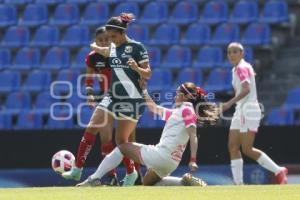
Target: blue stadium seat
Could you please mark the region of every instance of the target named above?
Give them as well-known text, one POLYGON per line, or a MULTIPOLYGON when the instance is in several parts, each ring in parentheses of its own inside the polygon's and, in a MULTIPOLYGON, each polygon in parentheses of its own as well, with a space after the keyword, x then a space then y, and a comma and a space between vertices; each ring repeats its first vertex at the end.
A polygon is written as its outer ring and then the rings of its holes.
POLYGON ((36 3, 41 3, 53 5, 56 4, 62 3, 66 0, 35 0, 36 3))
POLYGON ((280 126, 289 125, 293 125, 294 121, 294 114, 292 109, 286 108, 273 108, 269 114, 268 113, 265 123, 267 125, 273 126, 271 125, 280 126))
POLYGON ((147 47, 148 54, 149 56, 150 64, 151 68, 156 68, 160 66, 161 60, 161 49, 158 47, 153 46, 151 47, 147 47))
POLYGON ((30 48, 26 47, 21 49, 17 52, 17 54, 15 59, 15 63, 12 67, 12 68, 20 70, 29 70, 29 69, 38 67, 40 64, 40 50, 37 48, 30 48))
POLYGON ((256 1, 242 0, 235 3, 233 11, 231 16, 229 20, 230 22, 235 23, 245 24, 249 23, 254 22, 258 19, 258 14, 259 10, 258 8, 258 4, 256 1))
POLYGON ((132 13, 134 14, 136 19, 140 18, 139 17, 139 9, 140 11, 138 4, 134 2, 123 2, 119 4, 118 3, 116 7, 115 8, 114 13, 113 11, 114 15, 114 16, 118 16, 122 13, 124 12, 127 13, 132 13))
MULTIPOLYGON (((74 123, 72 117, 71 119, 61 120, 57 120, 50 117, 49 118, 47 124, 47 128, 50 129, 70 129, 74 128, 74 123)), ((69 115, 63 112, 59 114, 58 113, 57 117, 65 118, 69 115)))
POLYGON ((86 99, 82 98, 79 97, 75 91, 71 97, 67 99, 67 102, 71 104, 73 108, 75 113, 76 113, 79 106, 79 104, 87 102, 86 101, 86 99))
POLYGON ((67 4, 58 4, 54 12, 54 15, 52 21, 49 22, 53 25, 56 25, 65 26, 74 24, 79 22, 79 9, 77 5, 75 4, 65 3, 67 4))
POLYGON ((139 21, 142 24, 156 24, 166 22, 168 17, 168 4, 167 6, 166 2, 149 2, 149 3, 145 5, 144 11, 139 21), (156 14, 153 14, 154 13, 156 14))
POLYGON ((2 113, 1 111, 0 116, 0 130, 7 129, 12 129, 13 126, 11 125, 13 124, 12 121, 12 114, 6 113, 2 113))
POLYGON ((72 61, 74 61, 71 66, 72 68, 85 69, 86 67, 86 65, 85 60, 87 56, 91 51, 92 50, 88 47, 82 47, 77 53, 74 60, 72 61))
MULTIPOLYGON (((245 61, 249 62, 249 63, 253 64, 254 60, 253 49, 250 47, 244 47, 244 57, 245 61)), ((227 58, 227 57, 226 55, 224 61, 221 66, 224 67, 226 67, 231 68, 232 66, 229 62, 227 58)))
POLYGON ((118 3, 126 1, 124 0, 94 0, 97 2, 103 2, 111 4, 115 4, 118 3))
POLYGON ((81 107, 81 109, 77 111, 77 125, 81 127, 82 127, 82 128, 87 126, 93 113, 94 109, 88 106, 85 106, 81 107))
POLYGON ((94 1, 92 0, 65 0, 66 3, 72 3, 83 4, 94 1))
POLYGON ((211 30, 209 25, 205 24, 198 23, 194 23, 189 26, 185 34, 182 38, 180 42, 181 44, 188 45, 200 45, 207 44, 210 39, 211 35, 211 30))
POLYGON ((215 32, 210 42, 211 44, 218 45, 226 45, 234 41, 239 41, 240 39, 240 29, 238 25, 237 24, 233 24, 225 23, 218 26, 217 27, 215 32))
POLYGON ((36 31, 32 41, 30 45, 32 46, 43 47, 47 47, 51 46, 56 45, 59 43, 59 31, 58 27, 54 26, 49 26, 45 25, 40 27, 36 30, 36 31))
POLYGON ((5 0, 5 3, 10 4, 23 4, 30 3, 34 0, 5 0))
POLYGON ((179 34, 180 32, 178 26, 175 24, 163 24, 159 26, 158 26, 154 34, 153 39, 150 40, 149 44, 156 45, 168 45, 177 44, 179 40, 179 34))
POLYGON ((90 38, 89 29, 87 26, 83 25, 74 25, 68 28, 67 29, 60 44, 61 46, 68 47, 76 47, 90 44, 90 38))
MULTIPOLYGON (((66 81, 70 83, 72 85, 74 92, 77 87, 77 80, 80 74, 80 71, 72 69, 73 70, 62 70, 58 72, 57 76, 56 81, 66 81)), ((57 84, 54 88, 54 92, 55 94, 59 94, 65 92, 69 92, 70 87, 65 84, 57 84)))
POLYGON ((98 25, 103 23, 103 24, 108 20, 109 16, 109 6, 107 3, 101 2, 97 2, 99 3, 92 3, 88 4, 84 11, 81 22, 81 24, 88 25, 98 25))
POLYGON ((174 86, 177 87, 182 84, 186 82, 192 82, 196 84, 198 86, 202 86, 203 84, 203 75, 201 70, 199 69, 188 68, 186 69, 181 70, 176 79, 174 82, 174 86))
POLYGON ((0 48, 0 70, 4 68, 6 68, 10 66, 12 61, 11 55, 11 51, 8 49, 0 48))
POLYGON ((195 2, 189 1, 181 1, 175 5, 175 7, 169 19, 169 22, 172 23, 183 24, 192 23, 196 21, 198 17, 198 6, 195 2))
POLYGON ((269 45, 271 42, 271 33, 270 26, 267 24, 256 23, 252 23, 246 28, 243 39, 242 38, 242 43, 246 45, 269 45))
POLYGON ((42 92, 37 95, 33 110, 34 112, 39 113, 45 114, 49 114, 51 105, 56 102, 58 102, 58 100, 53 98, 50 93, 50 91, 44 91, 46 92, 42 92))
POLYGON ((15 25, 17 21, 16 7, 13 5, 7 5, 1 4, 0 7, 0 27, 4 27, 8 26, 15 25))
POLYGON ((158 123, 158 121, 162 121, 157 117, 159 116, 155 115, 147 109, 146 108, 143 114, 139 120, 137 127, 142 128, 156 128, 160 127, 158 123))
POLYGON ((4 93, 8 92, 15 91, 19 90, 20 86, 21 78, 20 72, 16 71, 11 71, 11 70, 9 71, 4 71, 0 73, 0 93, 4 93))
POLYGON ((196 61, 193 63, 193 67, 200 68, 212 68, 217 67, 222 65, 223 59, 223 50, 219 47, 204 46, 204 47, 199 50, 198 53, 196 61))
POLYGON ((209 92, 216 92, 230 90, 232 87, 231 83, 232 81, 232 77, 231 70, 227 69, 229 70, 225 69, 218 68, 213 70, 212 70, 209 75, 206 83, 204 87, 204 89, 208 91, 209 92))
POLYGON ((162 67, 173 68, 179 68, 190 67, 191 63, 192 57, 191 49, 188 47, 183 47, 175 45, 168 49, 166 56, 164 60, 161 64, 162 67))
POLYGON ((56 47, 51 47, 47 52, 44 58, 43 64, 42 64, 41 68, 44 69, 58 69, 65 68, 69 67, 70 59, 70 53, 68 49, 56 47))
POLYGON ((284 106, 290 108, 300 108, 300 88, 295 88, 293 89, 292 89, 288 91, 288 95, 286 100, 284 106))
POLYGON ((29 93, 27 92, 14 92, 9 94, 8 95, 6 101, 5 108, 7 108, 3 111, 6 113, 9 113, 16 114, 21 112, 28 111, 31 109, 31 97, 29 93))
POLYGON ((18 114, 17 121, 15 128, 18 129, 42 129, 43 127, 43 123, 42 114, 40 113, 35 113, 31 111, 32 112, 23 112, 18 114))
POLYGON ((130 25, 127 30, 127 33, 129 37, 137 41, 141 42, 145 44, 149 41, 149 30, 148 26, 147 26, 140 24, 132 24, 134 25, 130 25))
POLYGON ((29 73, 22 87, 23 92, 24 91, 35 92, 39 92, 43 90, 49 90, 51 81, 51 73, 48 71, 44 71, 36 70, 29 73))
POLYGON ((156 69, 152 71, 152 75, 149 81, 148 82, 148 86, 149 90, 156 90, 164 88, 167 88, 171 86, 172 82, 172 74, 170 70, 160 69, 156 69))
POLYGON ((228 6, 226 1, 223 1, 213 0, 206 3, 203 10, 203 14, 201 17, 200 22, 211 24, 215 24, 223 22, 226 22, 228 17, 228 6))
POLYGON ((261 18, 259 20, 264 23, 277 23, 288 22, 289 18, 289 14, 287 2, 283 0, 270 0, 266 2, 263 9, 261 18))
POLYGON ((44 24, 48 22, 48 8, 46 4, 30 4, 26 6, 23 14, 23 18, 20 22, 21 25, 30 26, 38 26, 44 24))
POLYGON ((30 35, 29 29, 27 27, 17 26, 10 26, 6 31, 4 37, 2 41, 2 45, 6 47, 9 47, 18 48, 21 46, 28 45, 29 41, 30 35))

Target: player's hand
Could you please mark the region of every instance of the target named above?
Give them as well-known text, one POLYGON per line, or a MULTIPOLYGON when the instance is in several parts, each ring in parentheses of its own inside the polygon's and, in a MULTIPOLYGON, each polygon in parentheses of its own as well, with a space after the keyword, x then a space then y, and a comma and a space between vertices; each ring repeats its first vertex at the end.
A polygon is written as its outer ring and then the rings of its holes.
POLYGON ((94 42, 90 44, 90 48, 95 51, 99 48, 98 47, 96 43, 94 42))
POLYGON ((95 98, 93 95, 88 95, 87 99, 87 103, 90 107, 95 108, 96 107, 96 103, 95 98))
POLYGON ((197 166, 196 162, 192 161, 189 162, 189 167, 192 172, 196 171, 198 168, 198 164, 197 166))
POLYGON ((137 63, 136 62, 133 58, 129 58, 127 62, 127 63, 131 69, 138 72, 138 68, 139 68, 137 63))

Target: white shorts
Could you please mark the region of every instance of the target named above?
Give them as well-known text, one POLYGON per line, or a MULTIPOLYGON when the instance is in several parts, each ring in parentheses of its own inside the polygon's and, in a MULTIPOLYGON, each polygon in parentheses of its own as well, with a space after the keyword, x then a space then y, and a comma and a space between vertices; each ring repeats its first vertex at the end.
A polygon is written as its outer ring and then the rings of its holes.
POLYGON ((241 108, 236 108, 236 110, 233 116, 231 123, 230 130, 240 130, 240 132, 246 132, 250 131, 257 132, 261 120, 261 116, 262 118, 261 110, 258 103, 248 103, 246 107, 245 105, 241 108))
POLYGON ((153 145, 142 145, 140 153, 141 159, 143 163, 148 169, 152 169, 158 176, 162 178, 167 176, 175 170, 179 164, 179 162, 177 162, 171 159, 170 153, 168 153, 161 148, 157 147, 153 145))

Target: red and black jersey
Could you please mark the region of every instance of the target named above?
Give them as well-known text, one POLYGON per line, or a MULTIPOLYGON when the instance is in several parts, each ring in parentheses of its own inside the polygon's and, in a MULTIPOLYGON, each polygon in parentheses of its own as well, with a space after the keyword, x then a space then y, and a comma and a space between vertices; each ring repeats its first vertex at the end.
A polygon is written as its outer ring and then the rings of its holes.
MULTIPOLYGON (((101 89, 103 92, 107 92, 110 86, 111 82, 111 69, 109 66, 108 58, 105 57, 100 54, 96 53, 95 51, 91 51, 87 56, 85 60, 87 67, 90 67, 94 69, 95 73, 102 75, 102 76, 106 76, 107 78, 108 83, 106 83, 103 80, 99 82, 101 89)), ((86 86, 89 87, 93 87, 93 79, 86 78, 86 86)))

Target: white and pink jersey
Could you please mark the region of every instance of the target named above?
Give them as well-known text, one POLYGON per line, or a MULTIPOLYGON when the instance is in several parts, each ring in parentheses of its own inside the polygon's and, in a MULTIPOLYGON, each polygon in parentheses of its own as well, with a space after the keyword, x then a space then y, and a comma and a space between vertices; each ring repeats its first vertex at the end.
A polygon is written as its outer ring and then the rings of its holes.
POLYGON ((189 139, 189 136, 186 128, 192 126, 196 127, 197 119, 192 103, 188 102, 184 102, 178 108, 172 109, 163 108, 163 114, 161 118, 166 121, 161 137, 160 142, 155 146, 159 148, 166 150, 171 157, 172 160, 179 162, 185 149, 187 143, 189 139))
POLYGON ((236 107, 239 108, 246 103, 257 103, 257 93, 255 79, 255 73, 251 64, 247 62, 243 59, 241 59, 237 66, 232 69, 232 75, 233 79, 232 80, 232 84, 235 90, 235 95, 239 94, 241 91, 242 87, 242 83, 246 81, 249 83, 250 87, 250 91, 248 95, 236 103, 236 107))

